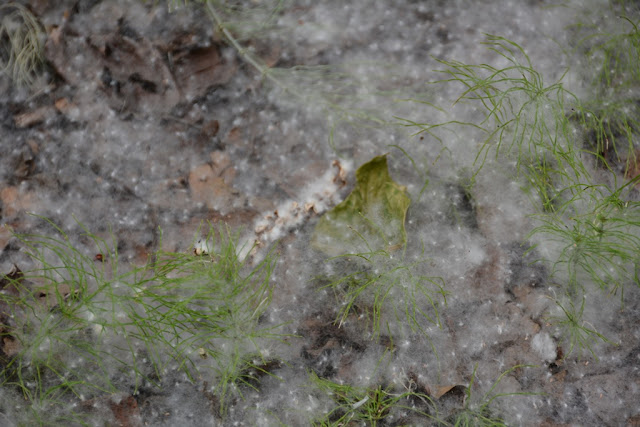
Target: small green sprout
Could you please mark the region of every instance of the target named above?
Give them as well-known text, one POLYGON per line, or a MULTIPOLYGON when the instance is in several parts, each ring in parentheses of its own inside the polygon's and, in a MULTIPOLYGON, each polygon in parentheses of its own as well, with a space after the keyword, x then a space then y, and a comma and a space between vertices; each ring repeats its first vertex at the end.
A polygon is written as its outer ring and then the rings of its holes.
POLYGON ((582 319, 583 315, 586 297, 582 296, 579 308, 576 307, 572 299, 568 297, 568 304, 563 304, 558 300, 554 300, 555 304, 560 308, 564 316, 553 316, 549 317, 549 321, 561 329, 569 344, 568 350, 564 353, 564 358, 570 357, 574 350, 578 350, 581 357, 586 349, 594 358, 597 362, 598 358, 593 348, 594 343, 599 340, 606 343, 614 344, 595 329, 595 327, 582 319))

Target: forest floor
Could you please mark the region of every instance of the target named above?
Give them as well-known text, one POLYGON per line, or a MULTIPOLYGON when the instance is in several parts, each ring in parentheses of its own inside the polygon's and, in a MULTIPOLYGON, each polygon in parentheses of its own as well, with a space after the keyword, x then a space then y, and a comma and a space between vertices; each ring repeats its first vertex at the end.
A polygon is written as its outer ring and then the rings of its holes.
MULTIPOLYGON (((228 27, 249 54, 239 52, 216 26, 204 5, 194 2, 171 11, 167 5, 138 1, 35 1, 25 2, 44 27, 44 66, 30 89, 18 86, 7 76, 0 77, 0 269, 5 295, 16 280, 30 293, 37 286, 19 275, 41 267, 15 235, 60 236, 55 224, 101 269, 113 262, 84 233, 114 243, 123 272, 145 267, 160 253, 190 254, 210 223, 239 230, 241 242, 260 242, 245 269, 274 253, 271 303, 258 322, 288 336, 264 347, 269 356, 254 364, 251 385, 234 384, 223 409, 216 374, 190 378, 170 369, 158 386, 113 379, 114 389, 80 396, 68 391, 52 396, 19 386, 3 372, 0 400, 0 416, 10 425, 85 423, 92 425, 305 425, 314 421, 344 425, 449 425, 468 418, 468 425, 640 425, 640 290, 634 284, 625 287, 623 307, 619 295, 589 292, 583 326, 603 334, 607 341, 590 336, 589 351, 574 350, 567 358, 569 341, 552 319, 560 313, 552 298, 556 290, 549 266, 534 263, 541 255, 527 238, 533 223, 530 198, 507 172, 507 161, 488 162, 470 194, 461 181, 473 166, 477 136, 464 128, 451 133, 448 146, 400 120, 441 114, 425 102, 456 110, 450 102, 461 89, 424 84, 440 77, 434 57, 475 63, 501 60, 481 44, 491 32, 518 42, 551 81, 562 74, 565 60, 551 47, 573 40, 570 26, 581 7, 549 9, 546 1, 512 2, 369 1, 284 2, 280 10, 239 17, 228 27), (352 259, 334 259, 311 243, 316 223, 356 187, 356 168, 386 153, 392 178, 412 199, 406 215, 406 247, 401 251, 387 248, 380 262, 370 256, 365 273, 373 275, 412 270, 400 279, 442 285, 446 298, 430 292, 435 302, 417 304, 424 317, 395 312, 404 293, 392 294, 397 305, 386 307, 380 329, 370 322, 374 298, 358 300, 342 318, 346 288, 322 286, 353 271, 352 259), (375 389, 391 403, 366 416, 356 413, 376 400, 375 389), (354 386, 352 400, 333 398, 344 384, 354 386), (268 79, 246 60, 254 57, 273 72, 268 79), (273 25, 241 27, 244 18, 273 25), (417 329, 405 322, 419 317, 417 329), (433 308, 438 321, 427 322, 433 308)), ((15 312, 2 300, 1 364, 23 356, 26 345, 14 336, 15 312)), ((564 76, 577 92, 586 69, 564 76)), ((608 8, 607 2, 590 2, 594 17, 608 8)), ((60 305, 41 294, 42 304, 52 312, 60 305)), ((472 120, 475 111, 467 109, 463 121, 472 120)), ((60 359, 69 364, 74 356, 66 353, 60 359)))

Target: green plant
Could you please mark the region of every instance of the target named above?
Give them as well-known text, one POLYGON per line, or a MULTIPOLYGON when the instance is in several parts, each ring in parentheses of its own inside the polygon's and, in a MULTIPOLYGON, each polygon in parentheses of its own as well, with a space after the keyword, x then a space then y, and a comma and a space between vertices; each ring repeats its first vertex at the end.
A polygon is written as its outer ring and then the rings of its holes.
POLYGON ((254 44, 267 34, 271 36, 292 30, 284 25, 276 25, 276 20, 286 8, 291 6, 290 2, 281 0, 272 0, 251 6, 247 4, 231 5, 227 2, 215 0, 202 0, 205 8, 214 23, 216 30, 225 41, 236 50, 239 56, 279 93, 281 102, 291 99, 298 105, 302 105, 316 109, 327 118, 329 131, 328 140, 334 151, 339 151, 335 139, 336 130, 344 124, 356 130, 381 128, 392 123, 376 106, 380 105, 380 99, 387 99, 397 96, 398 91, 371 87, 371 81, 387 82, 392 80, 391 67, 387 64, 378 63, 374 64, 377 71, 383 70, 383 75, 375 77, 357 75, 356 68, 365 66, 370 69, 372 64, 348 63, 337 65, 308 65, 300 64, 289 67, 279 67, 263 60, 253 47, 247 47, 248 43, 254 44))
POLYGON ((434 407, 432 399, 427 395, 410 391, 399 393, 395 393, 379 385, 375 387, 355 387, 348 384, 338 383, 319 377, 311 372, 310 378, 315 388, 328 396, 336 405, 332 410, 319 420, 314 420, 312 424, 316 426, 340 426, 355 422, 362 422, 370 426, 376 426, 387 418, 397 417, 399 412, 412 412, 428 419, 435 419, 428 411, 434 407), (427 406, 426 410, 419 410, 416 406, 408 402, 409 398, 418 399, 427 406))
POLYGON ((477 174, 484 164, 491 149, 495 149, 495 156, 515 159, 517 173, 526 172, 522 167, 538 163, 542 155, 547 154, 546 161, 554 160, 554 177, 579 181, 589 177, 587 170, 579 160, 580 152, 574 145, 572 127, 566 114, 567 105, 578 105, 576 96, 565 89, 561 82, 564 75, 550 85, 546 85, 542 74, 535 69, 529 57, 521 46, 503 37, 487 34, 487 48, 508 62, 507 67, 497 68, 489 64, 471 65, 456 61, 436 60, 447 68, 438 71, 451 77, 436 81, 432 84, 461 83, 465 89, 453 103, 467 102, 480 105, 484 116, 478 124, 453 121, 437 124, 417 124, 420 129, 427 131, 444 126, 460 125, 471 126, 486 135, 476 156, 477 174))
POLYGON ((496 399, 512 396, 530 396, 540 394, 538 393, 525 392, 507 393, 494 393, 494 391, 504 377, 519 369, 534 367, 531 365, 517 365, 503 372, 492 385, 488 391, 480 398, 476 399, 472 392, 476 375, 477 363, 473 371, 470 382, 465 391, 464 409, 458 411, 443 424, 449 426, 461 427, 482 426, 491 426, 500 427, 508 425, 503 420, 494 414, 491 406, 496 399))
POLYGON ((412 331, 425 333, 424 322, 440 326, 438 310, 440 296, 446 302, 443 279, 425 274, 426 259, 405 263, 406 242, 405 219, 411 201, 406 192, 406 188, 397 184, 389 175, 386 155, 373 158, 356 170, 357 184, 349 196, 320 219, 315 228, 311 241, 313 247, 329 255, 340 254, 326 260, 349 266, 346 274, 318 279, 330 282, 322 287, 333 289, 341 305, 336 322, 341 325, 352 315, 357 307, 359 317, 372 325, 373 337, 377 337, 381 330, 389 327, 388 322, 409 326, 412 331))
POLYGON ((258 371, 270 374, 265 367, 271 359, 267 346, 270 341, 285 338, 278 331, 280 325, 264 326, 260 319, 270 304, 272 289, 270 278, 276 259, 271 252, 257 265, 249 266, 238 258, 237 236, 222 226, 217 230, 211 226, 207 238, 208 255, 199 257, 189 253, 157 253, 148 265, 120 273, 116 241, 109 243, 85 229, 80 239, 93 244, 104 262, 96 261, 87 249, 72 244, 72 237, 47 220, 59 236, 16 235, 38 266, 13 283, 19 293, 1 297, 12 309, 13 324, 5 330, 4 336, 19 343, 17 353, 2 367, 2 385, 20 390, 35 412, 55 402, 75 397, 81 400, 140 385, 163 387, 163 378, 181 371, 194 382, 204 380, 213 384, 213 392, 219 399, 220 412, 224 413, 228 395, 242 396, 243 387, 256 387, 252 372, 258 371))
POLYGON ((568 350, 564 353, 564 358, 569 357, 577 349, 581 356, 587 350, 594 358, 597 362, 598 358, 593 348, 593 343, 598 340, 611 344, 613 343, 596 330, 594 326, 589 324, 582 319, 584 310, 585 301, 585 297, 582 296, 579 308, 576 307, 571 297, 567 298, 567 303, 563 304, 558 300, 554 300, 555 304, 561 309, 563 316, 550 316, 549 321, 560 329, 565 338, 569 343, 568 350))
POLYGON ((621 292, 621 302, 623 298, 625 285, 634 281, 639 285, 636 275, 636 269, 640 247, 640 237, 638 231, 640 224, 640 205, 636 202, 631 202, 626 195, 640 179, 639 176, 612 191, 606 186, 582 186, 582 198, 572 200, 572 214, 568 219, 562 214, 543 214, 536 216, 540 224, 530 232, 529 238, 536 236, 547 243, 554 242, 558 244, 559 250, 552 263, 552 273, 566 283, 567 292, 574 297, 585 290, 582 282, 593 283, 609 293, 621 292))
POLYGON ((477 364, 474 369, 468 386, 464 387, 464 398, 460 408, 449 408, 442 395, 438 400, 427 394, 410 391, 395 393, 380 386, 372 387, 355 387, 349 384, 339 383, 310 374, 311 380, 315 388, 326 394, 337 405, 321 419, 315 421, 313 425, 330 426, 337 426, 360 421, 373 426, 382 421, 392 421, 388 417, 395 419, 410 412, 421 418, 423 424, 460 427, 479 426, 506 426, 505 421, 495 415, 494 403, 499 399, 516 396, 534 396, 540 393, 527 392, 495 393, 496 389, 504 377, 516 371, 534 366, 528 365, 517 365, 501 373, 487 392, 477 398, 471 390, 475 387, 477 364))
POLYGON ((406 264, 402 257, 383 250, 368 252, 348 254, 328 259, 328 263, 343 259, 352 267, 351 272, 334 279, 322 287, 334 290, 340 306, 336 323, 343 324, 352 317, 362 320, 371 326, 373 332, 372 338, 379 336, 380 332, 389 328, 390 324, 397 326, 408 326, 412 332, 418 332, 426 336, 425 324, 432 324, 440 327, 439 308, 441 304, 446 304, 446 295, 443 278, 428 276, 422 272, 427 264, 427 259, 406 264))
POLYGON ((585 24, 581 22, 572 27, 577 37, 576 49, 583 52, 584 57, 588 60, 588 64, 593 66, 597 71, 593 84, 600 90, 617 90, 632 87, 640 83, 640 71, 637 67, 640 56, 640 31, 638 27, 638 23, 633 21, 625 12, 624 7, 620 8, 612 7, 611 11, 614 16, 615 22, 607 22, 605 26, 600 23, 585 24), (614 27, 614 31, 608 31, 605 27, 614 27))
MULTIPOLYGON (((523 190, 527 192, 539 213, 532 217, 538 222, 526 239, 539 239, 551 253, 544 261, 552 267, 552 276, 571 298, 580 298, 591 284, 611 293, 620 292, 622 302, 626 284, 638 282, 637 267, 640 247, 638 205, 632 201, 629 193, 637 183, 637 164, 633 140, 638 121, 637 102, 628 88, 638 86, 637 71, 640 66, 638 55, 638 26, 627 18, 622 18, 633 27, 630 32, 618 35, 597 33, 580 41, 579 46, 598 61, 601 72, 596 83, 595 98, 586 101, 578 98, 563 86, 562 81, 568 70, 554 83, 547 85, 521 46, 503 37, 488 35, 486 45, 507 65, 500 68, 487 64, 471 65, 456 61, 436 60, 447 67, 439 72, 449 75, 449 79, 437 80, 433 84, 456 83, 464 88, 453 104, 464 102, 480 106, 481 118, 478 122, 464 122, 453 120, 434 124, 405 121, 407 125, 417 127, 419 133, 426 132, 443 142, 439 132, 463 125, 482 132, 482 144, 475 157, 472 183, 487 161, 490 151, 494 149, 496 158, 515 162, 515 179, 524 179, 523 190), (612 185, 595 179, 590 172, 590 165, 600 163, 612 185), (626 137, 628 147, 623 152, 616 138, 626 137), (619 162, 625 163, 623 168, 616 167, 619 162), (581 142, 583 137, 594 141, 581 142), (619 182, 630 177, 631 181, 619 182)), ((571 310, 565 310, 568 324, 578 325, 571 310)))
POLYGON ((638 108, 637 98, 608 94, 596 97, 583 104, 582 127, 587 130, 587 143, 591 148, 596 159, 605 168, 610 168, 616 170, 621 169, 622 175, 633 177, 638 171, 638 162, 636 146, 634 142, 634 134, 640 127, 640 112, 638 108))
POLYGON ((605 165, 612 166, 622 162, 625 175, 636 172, 638 160, 633 135, 640 127, 640 114, 636 89, 640 83, 640 31, 637 24, 624 13, 624 6, 621 10, 611 9, 618 20, 613 31, 602 30, 609 24, 596 23, 588 25, 581 23, 573 27, 578 39, 575 50, 579 52, 581 62, 588 65, 588 69, 598 71, 591 81, 592 95, 583 102, 582 111, 580 115, 582 127, 588 131, 586 136, 595 153, 605 165))
POLYGON ((10 2, 0 6, 0 70, 8 75, 14 81, 23 85, 31 85, 34 81, 38 68, 43 62, 44 33, 41 25, 35 16, 24 6, 15 2, 10 2))

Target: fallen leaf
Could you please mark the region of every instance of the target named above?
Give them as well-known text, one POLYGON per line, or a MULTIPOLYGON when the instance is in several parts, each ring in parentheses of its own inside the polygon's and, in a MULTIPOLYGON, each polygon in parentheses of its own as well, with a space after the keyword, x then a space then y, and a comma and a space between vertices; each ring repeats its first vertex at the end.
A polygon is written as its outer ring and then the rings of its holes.
POLYGON ((435 395, 433 396, 438 402, 438 407, 441 413, 445 418, 454 415, 465 408, 465 403, 467 396, 468 387, 461 385, 449 385, 445 386, 436 387, 435 395))
POLYGON ((55 109, 50 106, 43 106, 31 111, 26 112, 24 113, 18 114, 13 117, 16 127, 21 128, 27 128, 42 122, 51 117, 55 114, 55 109))
POLYGON ((220 52, 219 47, 215 44, 207 47, 199 47, 191 46, 186 50, 172 52, 174 60, 174 73, 177 83, 186 99, 193 99, 202 94, 211 86, 226 84, 231 78, 235 72, 236 66, 232 60, 227 60, 220 52))
POLYGON ((203 125, 201 130, 202 134, 209 138, 212 138, 217 135, 218 132, 220 127, 218 120, 207 120, 203 125))
POLYGON ((461 385, 447 385, 445 386, 441 386, 437 387, 435 392, 433 396, 434 398, 439 399, 444 396, 451 397, 459 396, 465 394, 466 387, 461 385))
POLYGON ((635 415, 627 419, 627 424, 625 424, 629 427, 640 427, 640 413, 639 415, 635 415))
POLYGON ((22 211, 29 211, 34 210, 33 207, 37 200, 37 198, 32 192, 20 190, 17 186, 7 186, 0 190, 0 201, 3 208, 3 215, 5 218, 13 216, 22 211))
POLYGON ((4 331, 1 332, 4 336, 2 338, 2 351, 6 356, 11 357, 15 356, 19 354, 22 348, 20 341, 15 338, 4 331))
POLYGON ((353 251, 362 251, 366 241, 366 247, 372 250, 392 250, 403 246, 406 242, 405 220, 410 201, 405 187, 397 184, 389 175, 386 154, 374 158, 360 167, 356 172, 357 185, 347 198, 322 217, 316 226, 312 239, 313 247, 331 256, 347 253, 353 251))

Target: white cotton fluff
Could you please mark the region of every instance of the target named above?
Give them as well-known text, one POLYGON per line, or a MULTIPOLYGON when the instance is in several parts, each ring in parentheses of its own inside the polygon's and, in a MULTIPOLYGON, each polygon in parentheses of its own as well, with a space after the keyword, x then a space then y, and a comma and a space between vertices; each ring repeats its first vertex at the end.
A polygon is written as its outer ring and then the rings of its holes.
POLYGON ((557 357, 557 347, 555 343, 548 333, 544 332, 541 332, 534 337, 531 342, 531 348, 545 361, 554 361, 557 357))
POLYGON ((274 212, 267 212, 254 224, 253 233, 243 239, 238 247, 239 258, 243 259, 247 256, 254 256, 253 261, 257 262, 260 258, 255 256, 259 248, 265 246, 282 237, 285 233, 298 226, 312 214, 318 215, 329 209, 335 205, 338 192, 346 183, 346 176, 352 168, 351 162, 334 160, 332 164, 320 178, 307 185, 299 192, 297 200, 288 200, 280 204, 274 212))

